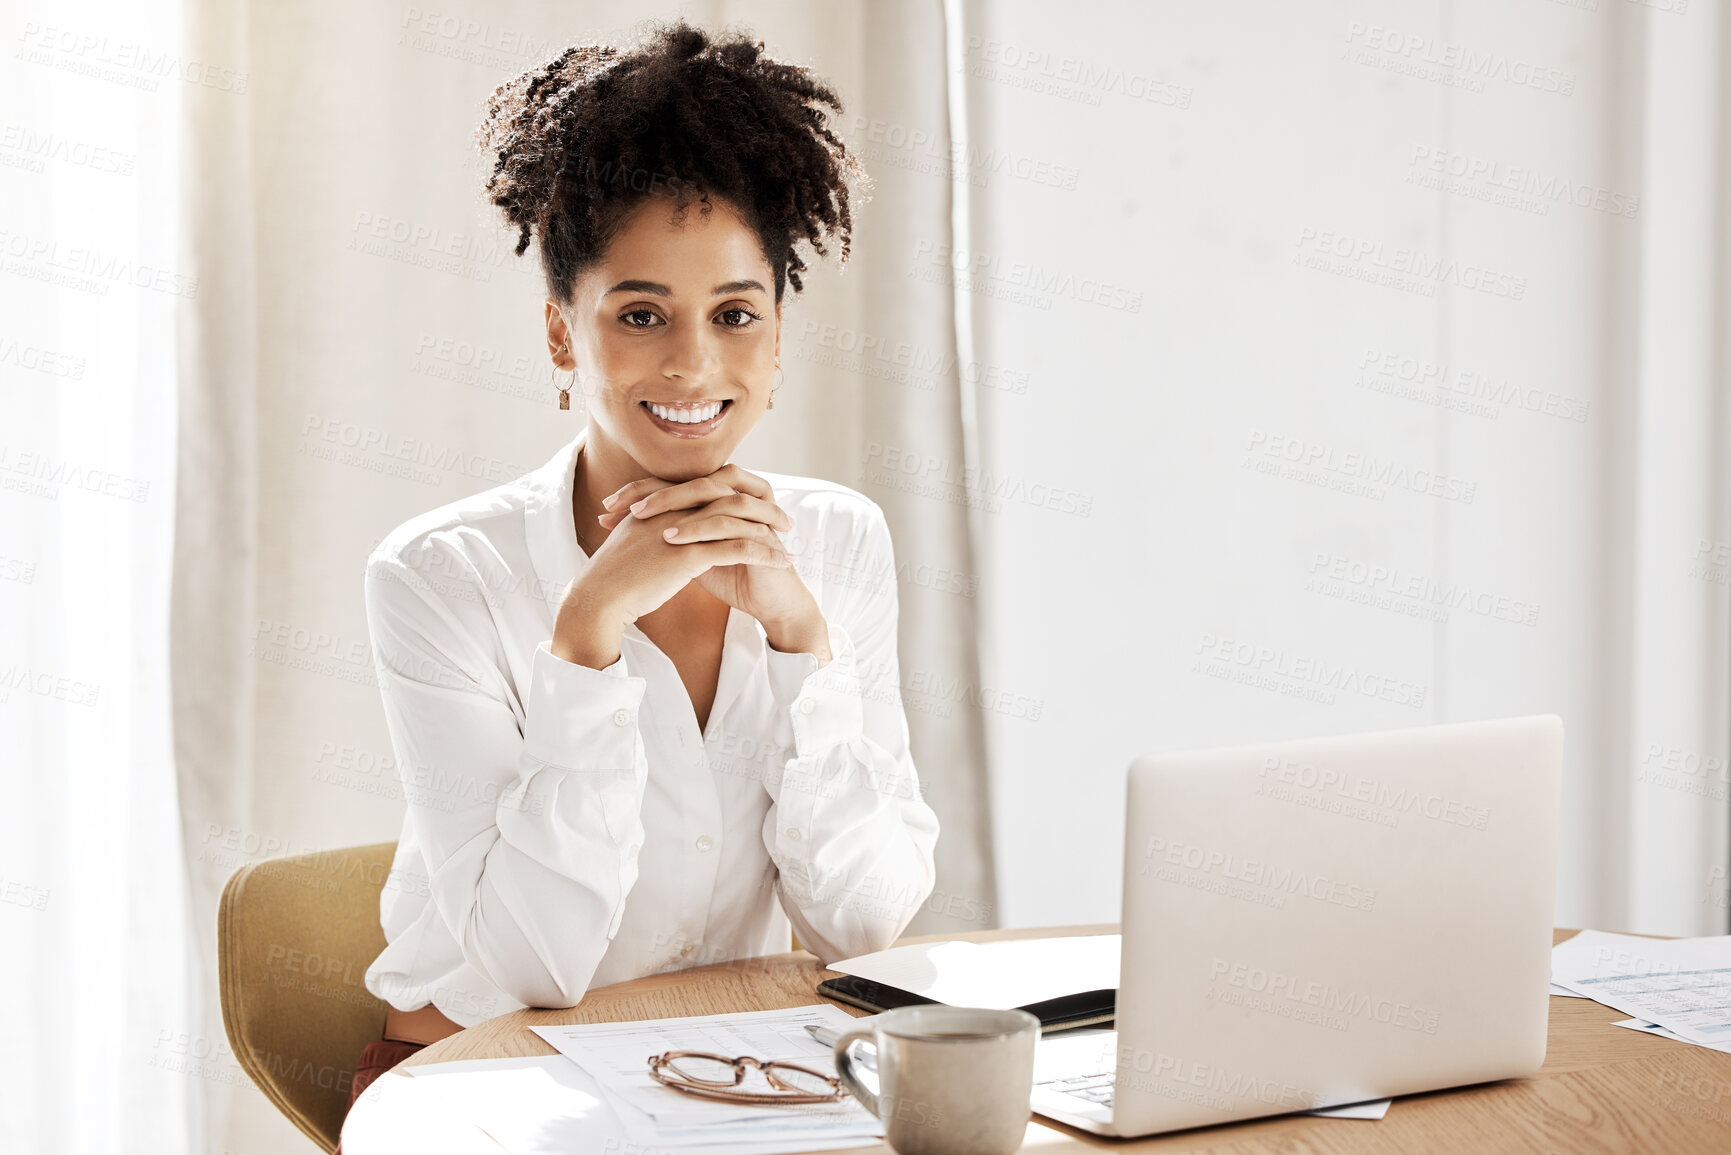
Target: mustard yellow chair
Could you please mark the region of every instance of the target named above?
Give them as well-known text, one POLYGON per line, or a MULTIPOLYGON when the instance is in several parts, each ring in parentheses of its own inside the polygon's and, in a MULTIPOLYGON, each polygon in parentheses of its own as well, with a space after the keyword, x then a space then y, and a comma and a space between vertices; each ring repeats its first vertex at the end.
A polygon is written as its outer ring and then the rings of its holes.
MULTIPOLYGON (((242 867, 227 882, 218 907, 218 949, 220 1000, 227 1038, 240 1066, 274 1105, 325 1151, 334 1151, 348 1106, 355 1061, 367 1043, 381 1039, 388 1006, 364 987, 365 970, 386 945, 379 921, 379 897, 395 856, 396 843, 379 844, 268 860, 242 867)), ((791 949, 802 949, 795 935, 791 949)))
POLYGON ((382 1037, 387 1006, 364 987, 364 972, 386 944, 379 920, 379 896, 392 865, 395 843, 381 844, 268 860, 241 867, 226 884, 218 911, 218 953, 221 1008, 228 1040, 240 1066, 278 1109, 327 1153, 335 1149, 349 1101, 355 1061, 366 1044, 382 1037))

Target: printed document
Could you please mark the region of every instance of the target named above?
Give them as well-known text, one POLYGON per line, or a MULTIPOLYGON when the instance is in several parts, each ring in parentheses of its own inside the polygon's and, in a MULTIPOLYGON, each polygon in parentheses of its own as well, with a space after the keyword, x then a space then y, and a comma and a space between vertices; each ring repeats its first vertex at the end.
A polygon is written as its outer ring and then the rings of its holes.
POLYGON ((1682 1041, 1717 1049, 1731 1039, 1731 935, 1669 940, 1587 930, 1554 948, 1552 982, 1648 1023, 1659 1025, 1682 1041))
MULTIPOLYGON (((649 1074, 648 1056, 671 1050, 702 1051, 730 1058, 741 1056, 794 1062, 827 1075, 834 1075, 833 1049, 816 1041, 804 1027, 813 1023, 839 1031, 850 1029, 854 1019, 833 1005, 823 1004, 773 1011, 745 1012, 619 1023, 534 1027, 533 1031, 588 1074, 605 1093, 633 1141, 653 1147, 697 1146, 720 1142, 807 1141, 818 1143, 852 1140, 862 1144, 883 1134, 881 1123, 849 1096, 833 1103, 796 1106, 733 1104, 687 1095, 662 1085, 649 1074)), ((748 1089, 764 1089, 761 1072, 747 1070, 748 1089)))

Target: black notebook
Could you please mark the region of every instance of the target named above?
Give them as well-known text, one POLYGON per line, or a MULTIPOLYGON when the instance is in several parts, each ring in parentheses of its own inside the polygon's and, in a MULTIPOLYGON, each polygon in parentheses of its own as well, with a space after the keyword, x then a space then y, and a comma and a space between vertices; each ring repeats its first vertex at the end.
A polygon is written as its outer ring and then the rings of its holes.
POLYGON ((1101 935, 1009 940, 984 943, 955 941, 909 945, 833 963, 831 968, 845 973, 819 984, 817 992, 833 1000, 873 1012, 928 1003, 1024 1009, 1040 1020, 1043 1031, 1113 1024, 1118 973, 1119 935, 1101 935))
MULTIPOLYGON (((1043 1032, 1088 1026, 1111 1026, 1114 1021, 1116 989, 1104 989, 1061 996, 1019 1006, 1039 1019, 1043 1032)), ((876 1013, 902 1006, 936 1003, 933 999, 850 975, 820 982, 818 992, 828 998, 876 1013)))

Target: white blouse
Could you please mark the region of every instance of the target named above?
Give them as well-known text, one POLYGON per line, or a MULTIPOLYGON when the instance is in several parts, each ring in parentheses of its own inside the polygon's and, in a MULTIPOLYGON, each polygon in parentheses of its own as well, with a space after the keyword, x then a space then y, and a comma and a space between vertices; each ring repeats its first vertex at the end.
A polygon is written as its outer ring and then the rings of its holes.
POLYGON ((544 466, 517 480, 420 515, 394 530, 367 559, 365 606, 389 732, 408 804, 401 839, 380 903, 387 946, 366 973, 367 988, 403 1011, 431 1003, 463 1027, 523 1006, 574 1006, 589 988, 668 970, 788 950, 790 922, 802 945, 826 962, 888 947, 932 890, 938 821, 921 796, 898 690, 896 579, 888 530, 879 506, 854 490, 828 481, 761 473, 796 526, 781 537, 829 624, 832 663, 769 648, 761 625, 737 609, 729 611, 715 700, 703 734, 675 665, 636 625, 625 628, 619 661, 602 671, 560 660, 548 648, 566 585, 591 562, 575 540, 572 497, 581 433, 544 466))

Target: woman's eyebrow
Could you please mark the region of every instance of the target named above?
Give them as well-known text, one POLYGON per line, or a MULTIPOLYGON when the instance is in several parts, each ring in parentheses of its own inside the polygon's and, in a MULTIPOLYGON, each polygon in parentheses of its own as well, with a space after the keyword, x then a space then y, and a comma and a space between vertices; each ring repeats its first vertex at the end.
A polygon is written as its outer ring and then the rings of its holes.
MULTIPOLYGON (((639 293, 667 297, 672 295, 671 289, 664 284, 642 280, 624 280, 609 288, 604 296, 622 292, 639 293)), ((727 282, 717 286, 712 291, 713 295, 719 296, 751 290, 768 292, 763 284, 753 279, 744 279, 727 282)))
POLYGON ((670 290, 666 285, 642 280, 626 280, 618 283, 608 290, 606 295, 623 292, 642 293, 666 297, 672 295, 670 290))

